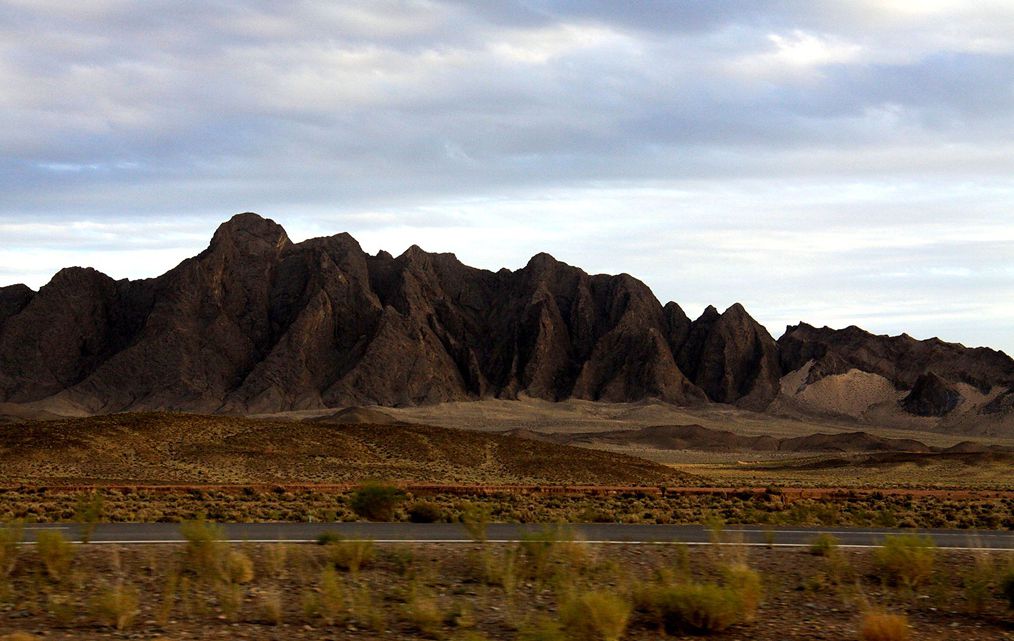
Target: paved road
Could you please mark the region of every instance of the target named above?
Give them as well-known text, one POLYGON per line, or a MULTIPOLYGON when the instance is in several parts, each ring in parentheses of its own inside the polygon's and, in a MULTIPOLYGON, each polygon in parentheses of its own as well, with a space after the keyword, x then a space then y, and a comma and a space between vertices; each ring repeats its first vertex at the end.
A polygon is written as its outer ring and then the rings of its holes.
MULTIPOLYGON (((333 532, 347 538, 368 538, 380 543, 419 542, 464 543, 472 540, 460 524, 366 523, 252 523, 225 525, 226 538, 235 542, 308 542, 325 532, 333 532)), ((722 536, 726 542, 761 546, 788 547, 808 546, 817 534, 824 532, 833 534, 843 546, 863 547, 880 545, 886 535, 903 532, 903 530, 852 528, 811 528, 801 527, 768 529, 755 526, 729 526, 722 536)), ((589 542, 649 544, 680 542, 691 544, 710 543, 712 533, 701 526, 668 525, 582 524, 571 526, 580 538, 589 542)), ((93 542, 127 544, 183 542, 178 523, 114 523, 99 525, 91 538, 93 542)), ((1006 531, 925 530, 920 532, 931 537, 942 548, 986 549, 1014 551, 1014 533, 1006 531)), ((527 525, 491 524, 487 532, 490 542, 518 541, 526 532, 538 531, 545 526, 527 525)), ((39 529, 60 529, 70 538, 78 538, 77 525, 33 524, 25 527, 25 541, 32 541, 39 529)))

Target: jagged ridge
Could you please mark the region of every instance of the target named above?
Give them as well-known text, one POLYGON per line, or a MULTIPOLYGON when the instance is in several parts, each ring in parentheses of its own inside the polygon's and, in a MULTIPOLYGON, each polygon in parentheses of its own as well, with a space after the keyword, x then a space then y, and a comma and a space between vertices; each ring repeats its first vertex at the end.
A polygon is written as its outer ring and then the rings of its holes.
POLYGON ((763 405, 774 397, 779 373, 767 366, 778 361, 774 340, 738 305, 720 315, 713 308, 693 323, 674 302, 662 307, 645 284, 628 275, 592 275, 539 253, 522 270, 493 272, 466 267, 450 254, 430 254, 414 246, 396 258, 384 252, 371 257, 347 233, 293 244, 280 226, 253 213, 237 215, 217 230, 208 249, 156 279, 118 282, 92 269, 65 268, 37 293, 18 286, 0 289, 0 401, 21 403, 54 397, 92 413, 148 409, 259 412, 366 404, 399 405, 525 395, 552 400, 572 398, 622 402, 650 398, 683 404, 714 400, 763 405))
POLYGON ((19 404, 41 401, 62 413, 165 409, 244 413, 376 404, 390 406, 492 398, 586 399, 619 402, 655 399, 683 405, 714 401, 763 411, 795 372, 803 377, 793 394, 826 378, 858 371, 884 378, 897 391, 896 411, 941 418, 963 404, 961 385, 970 385, 986 396, 975 416, 1007 416, 1013 412, 1014 361, 1002 352, 939 341, 874 335, 855 327, 839 330, 791 325, 777 342, 737 303, 722 313, 710 306, 693 322, 674 301, 662 306, 645 284, 628 275, 590 275, 547 254, 536 254, 523 269, 494 272, 468 267, 451 254, 429 254, 414 245, 397 258, 385 252, 369 256, 348 233, 292 244, 281 225, 248 212, 221 224, 207 249, 156 279, 116 281, 90 268, 65 268, 36 293, 22 284, 0 288, 0 403, 19 404))

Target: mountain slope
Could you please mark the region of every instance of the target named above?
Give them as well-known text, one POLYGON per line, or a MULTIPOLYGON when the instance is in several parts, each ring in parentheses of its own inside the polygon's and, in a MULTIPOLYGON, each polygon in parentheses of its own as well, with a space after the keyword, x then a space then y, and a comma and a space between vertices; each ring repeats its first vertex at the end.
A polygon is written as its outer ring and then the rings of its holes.
POLYGON ((1014 415, 1014 362, 1003 352, 929 340, 874 335, 854 327, 840 330, 797 324, 776 341, 738 303, 721 312, 710 306, 694 321, 673 301, 662 306, 645 284, 628 275, 592 275, 540 253, 519 270, 488 271, 465 266, 451 254, 430 254, 414 246, 396 258, 385 252, 369 256, 348 233, 294 243, 277 223, 246 212, 219 226, 206 250, 155 279, 116 281, 92 269, 73 267, 62 270, 36 293, 21 284, 0 288, 0 405, 32 405, 31 411, 70 415, 165 409, 205 412, 258 413, 368 405, 401 406, 493 398, 579 399, 618 402, 654 399, 674 404, 731 403, 750 410, 828 414, 862 420, 919 420, 921 425, 976 431, 981 423, 1008 429, 1014 415))
MULTIPOLYGON (((255 214, 241 214, 219 227, 206 251, 153 280, 115 281, 91 269, 64 269, 36 294, 19 287, 0 290, 0 402, 25 403, 44 399, 80 414, 163 408, 197 411, 260 412, 366 404, 403 405, 491 397, 514 398, 521 394, 552 400, 568 398, 619 401, 653 398, 683 404, 707 401, 706 394, 677 368, 674 350, 683 346, 673 319, 683 313, 672 302, 665 310, 643 283, 629 276, 591 275, 540 253, 521 270, 492 272, 466 267, 450 254, 429 254, 414 246, 397 258, 383 252, 371 257, 347 233, 293 244, 280 226, 255 214)), ((736 401, 737 392, 721 400, 736 401)))
POLYGON ((802 323, 789 327, 778 341, 779 356, 783 372, 782 395, 770 409, 841 415, 886 425, 928 427, 978 434, 1005 434, 1014 428, 1014 408, 1003 404, 1014 386, 1014 361, 1003 352, 985 348, 971 348, 937 339, 917 340, 907 335, 893 336, 875 335, 853 326, 840 330, 818 328, 802 323))

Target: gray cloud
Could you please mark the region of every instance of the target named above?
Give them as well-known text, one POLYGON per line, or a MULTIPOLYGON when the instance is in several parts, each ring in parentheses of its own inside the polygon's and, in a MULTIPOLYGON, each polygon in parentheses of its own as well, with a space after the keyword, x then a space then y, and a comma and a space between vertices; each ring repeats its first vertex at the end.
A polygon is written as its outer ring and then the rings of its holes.
POLYGON ((1011 255, 1007 244, 1014 184, 1014 11, 1008 3, 818 2, 583 2, 579 1, 288 3, 222 1, 195 3, 42 0, 0 2, 0 235, 0 279, 40 285, 65 262, 93 263, 121 277, 149 276, 199 249, 217 223, 235 211, 255 210, 277 218, 295 238, 350 230, 373 248, 401 249, 414 241, 490 268, 522 265, 531 252, 547 250, 597 271, 629 271, 690 307, 741 300, 777 334, 783 322, 864 323, 879 331, 920 333, 1014 349, 1011 255), (138 262, 138 251, 158 257, 138 262))

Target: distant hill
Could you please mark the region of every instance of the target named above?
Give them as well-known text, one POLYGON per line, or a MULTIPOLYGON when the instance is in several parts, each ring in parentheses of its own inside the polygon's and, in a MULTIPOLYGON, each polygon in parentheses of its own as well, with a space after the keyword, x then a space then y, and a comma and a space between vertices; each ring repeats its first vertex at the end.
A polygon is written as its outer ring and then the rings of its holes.
POLYGON ((364 406, 399 406, 492 398, 580 399, 619 402, 655 399, 674 404, 726 403, 757 411, 814 413, 890 422, 926 419, 918 425, 984 432, 1010 430, 1014 408, 1014 361, 1002 352, 930 340, 872 335, 857 328, 819 329, 803 324, 790 327, 777 342, 737 303, 721 313, 712 306, 692 321, 674 301, 662 305, 645 284, 628 275, 592 275, 540 253, 521 269, 494 272, 467 267, 450 254, 430 254, 414 246, 396 258, 385 252, 369 256, 348 233, 293 244, 279 225, 254 213, 239 214, 219 227, 206 250, 155 279, 116 281, 93 269, 74 267, 61 270, 38 293, 20 284, 0 288, 0 403, 63 416, 162 409, 242 414, 364 406))
POLYGON ((637 429, 573 433, 538 432, 522 429, 512 430, 504 433, 519 438, 566 444, 587 445, 614 445, 663 450, 686 450, 720 452, 846 453, 861 452, 956 453, 1013 452, 1010 448, 964 441, 948 448, 932 447, 914 439, 885 438, 861 431, 830 434, 816 433, 798 437, 776 438, 769 436, 747 436, 692 424, 650 426, 637 429))
POLYGON ((399 422, 393 417, 377 409, 358 407, 349 407, 336 412, 308 419, 313 422, 340 425, 362 424, 385 425, 394 424, 399 422))
POLYGON ((234 417, 168 413, 142 413, 23 423, 15 429, 0 429, 0 482, 88 483, 219 484, 266 483, 344 483, 373 479, 442 483, 493 484, 516 483, 628 485, 694 483, 694 477, 661 465, 625 455, 497 435, 411 424, 386 425, 366 424, 333 425, 311 422, 257 420, 234 417))

